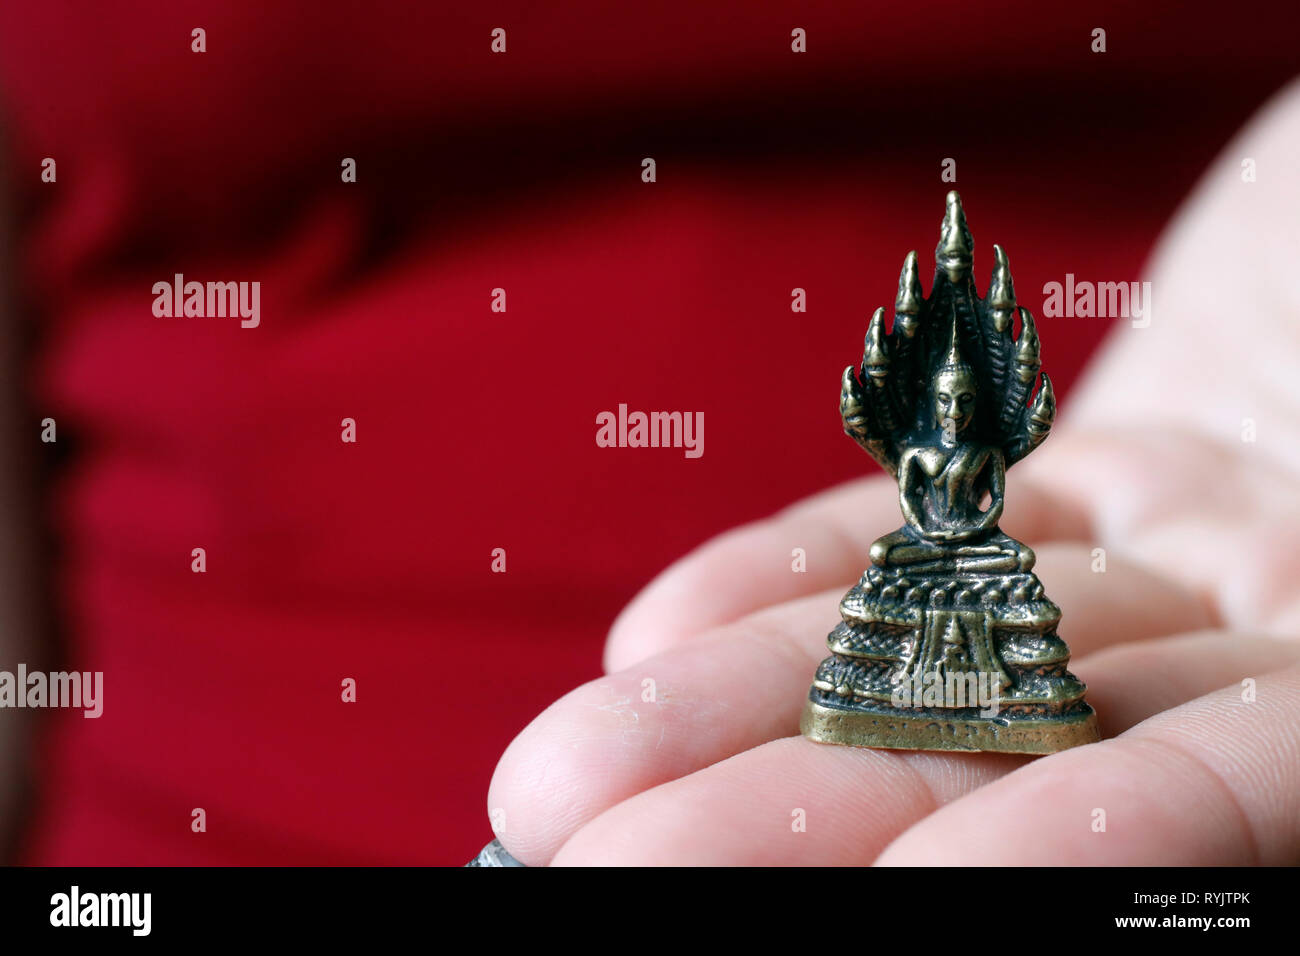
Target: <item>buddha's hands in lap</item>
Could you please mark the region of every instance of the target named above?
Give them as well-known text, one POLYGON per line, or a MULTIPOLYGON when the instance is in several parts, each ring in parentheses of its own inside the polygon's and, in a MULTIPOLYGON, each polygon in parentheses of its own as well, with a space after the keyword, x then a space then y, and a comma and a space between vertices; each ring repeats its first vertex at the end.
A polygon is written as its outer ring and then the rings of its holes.
POLYGON ((922 532, 923 538, 932 542, 947 543, 956 543, 968 540, 975 534, 976 530, 936 529, 922 532))
POLYGON ((1300 184, 1282 173, 1300 144, 1300 91, 1294 89, 1220 158, 1177 229, 1166 237, 1151 280, 1156 308, 1149 328, 1122 326, 1086 381, 1063 405, 1064 418, 1048 442, 1012 474, 1003 530, 1037 550, 1036 572, 1064 613, 1062 632, 1101 724, 1104 742, 1045 757, 885 751, 818 745, 796 735, 799 714, 843 592, 862 573, 872 536, 898 524, 897 486, 884 476, 832 490, 709 542, 660 576, 619 617, 606 648, 607 676, 574 690, 537 718, 513 743, 498 766, 487 804, 504 845, 526 863, 1205 863, 1300 863, 1300 529, 1295 490, 1300 474, 1299 302, 1289 285, 1289 264, 1300 254, 1289 226, 1300 207, 1300 184), (1244 155, 1274 174, 1245 185, 1236 172, 1244 155), (789 569, 793 548, 807 551, 807 573, 789 569), (1253 420, 1258 440, 1242 441, 1244 419, 1253 420), (1211 367, 1217 386, 1203 387, 1211 367))

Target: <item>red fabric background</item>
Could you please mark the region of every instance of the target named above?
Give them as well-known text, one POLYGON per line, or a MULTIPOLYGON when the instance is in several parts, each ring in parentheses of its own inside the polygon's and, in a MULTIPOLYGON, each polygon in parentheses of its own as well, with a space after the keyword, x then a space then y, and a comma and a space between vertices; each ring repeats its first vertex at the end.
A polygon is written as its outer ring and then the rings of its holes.
MULTIPOLYGON (((19 292, 40 346, 27 373, 35 416, 58 419, 61 465, 45 506, 60 546, 53 574, 71 667, 106 671, 105 716, 54 719, 39 750, 39 808, 23 857, 36 863, 460 863, 490 837, 482 800, 497 755, 538 709, 599 670, 599 648, 613 615, 657 570, 709 535, 873 467, 838 430, 838 372, 855 358, 872 309, 891 305, 903 254, 917 248, 927 289, 943 203, 940 160, 955 157, 984 289, 994 240, 1008 250, 1022 303, 1038 313, 1047 280, 1134 280, 1163 222, 1225 139, 1292 71, 1293 41, 1266 7, 1229 19, 1207 5, 1102 3, 1082 12, 1029 3, 902 5, 687 3, 675 11, 592 2, 441 7, 380 0, 343 4, 120 3, 111 10, 51 0, 0 9, 0 88, 15 162, 5 175, 18 211, 19 292), (262 282, 262 327, 244 331, 234 319, 155 319, 150 286, 178 272, 192 279, 262 282), (623 402, 635 409, 705 412, 705 454, 595 447, 595 414, 623 402), (340 183, 341 157, 357 158, 359 183, 340 183), (489 31, 507 28, 508 53, 489 53, 489 31), (57 158, 58 184, 39 182, 42 157, 57 158), (358 703, 339 702, 341 678, 357 678, 358 703), (208 573, 190 573, 191 548, 207 548, 208 573), (339 441, 341 418, 357 419, 358 444, 339 441), (793 287, 808 289, 808 313, 790 313, 793 287), (192 27, 207 29, 208 53, 190 53, 192 27), (808 54, 789 51, 794 26, 808 30, 808 54), (508 574, 489 572, 494 547, 507 548, 508 574), (1094 26, 1108 30, 1108 53, 1089 52, 1094 26), (190 833, 193 807, 208 811, 208 833, 190 833), (658 160, 658 183, 640 182, 644 156, 658 160), (494 287, 507 289, 508 313, 488 310, 494 287)), ((1045 365, 1065 394, 1107 321, 1041 320, 1045 365)))

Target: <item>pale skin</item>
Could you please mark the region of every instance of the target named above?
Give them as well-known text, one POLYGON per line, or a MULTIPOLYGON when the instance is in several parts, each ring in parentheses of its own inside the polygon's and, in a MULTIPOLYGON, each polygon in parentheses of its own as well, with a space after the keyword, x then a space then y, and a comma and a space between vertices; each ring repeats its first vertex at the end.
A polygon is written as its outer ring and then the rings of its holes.
POLYGON ((884 476, 846 484, 712 540, 663 573, 618 617, 604 653, 607 674, 558 700, 519 735, 501 759, 487 798, 508 849, 528 864, 1294 864, 1300 861, 1300 527, 1300 384, 1300 304, 1291 279, 1300 184, 1289 172, 1300 145, 1300 86, 1292 86, 1227 147, 1164 237, 1149 274, 1157 303, 1148 328, 1118 321, 1111 342, 1067 399, 1051 438, 1010 473, 1004 528, 1038 550, 1036 572, 1064 613, 1062 631, 1100 720, 1103 742, 1047 757, 876 751, 816 744, 796 735, 799 711, 844 590, 860 573, 873 536, 899 518, 896 485, 884 476), (810 555, 806 574, 789 570, 794 546, 810 555), (1257 164, 1258 181, 1240 179, 1243 156, 1257 164))

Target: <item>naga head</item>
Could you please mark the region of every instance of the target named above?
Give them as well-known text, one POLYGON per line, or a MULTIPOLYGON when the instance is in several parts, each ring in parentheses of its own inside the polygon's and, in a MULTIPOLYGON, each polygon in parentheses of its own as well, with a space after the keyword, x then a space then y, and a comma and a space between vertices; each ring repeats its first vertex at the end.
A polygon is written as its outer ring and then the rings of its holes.
POLYGON ((959 194, 951 190, 947 195, 945 216, 941 228, 941 238, 936 250, 936 265, 945 272, 949 281, 956 284, 969 275, 972 263, 973 240, 969 230, 959 194))

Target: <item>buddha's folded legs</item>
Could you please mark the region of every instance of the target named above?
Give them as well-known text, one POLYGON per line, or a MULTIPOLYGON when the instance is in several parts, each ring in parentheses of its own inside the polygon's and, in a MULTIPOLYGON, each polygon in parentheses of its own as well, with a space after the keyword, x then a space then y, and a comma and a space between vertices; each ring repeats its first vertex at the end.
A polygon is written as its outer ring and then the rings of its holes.
POLYGON ((1004 553, 1012 557, 1015 563, 1012 569, 1024 572, 1030 572, 1036 563, 1036 555, 1030 547, 1004 533, 997 528, 987 542, 991 545, 996 546, 1004 553))
POLYGON ((982 538, 955 543, 933 542, 902 528, 878 538, 871 546, 870 555, 873 564, 880 567, 906 566, 925 571, 1000 572, 1030 571, 1037 559, 1032 549, 996 528, 982 538))
POLYGON ((935 545, 907 533, 906 529, 900 529, 885 535, 873 542, 870 549, 870 558, 873 564, 880 567, 906 565, 933 560, 942 556, 942 551, 935 545))

